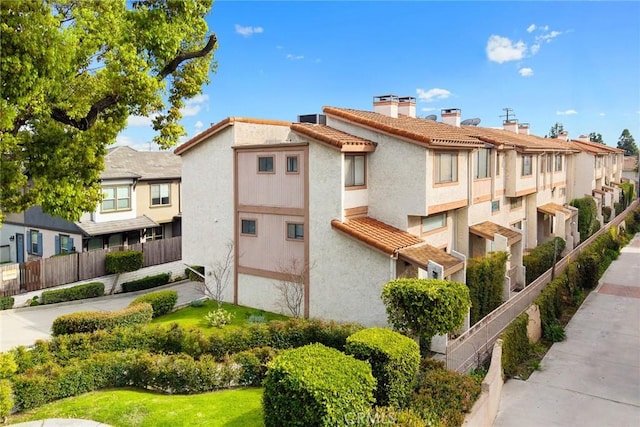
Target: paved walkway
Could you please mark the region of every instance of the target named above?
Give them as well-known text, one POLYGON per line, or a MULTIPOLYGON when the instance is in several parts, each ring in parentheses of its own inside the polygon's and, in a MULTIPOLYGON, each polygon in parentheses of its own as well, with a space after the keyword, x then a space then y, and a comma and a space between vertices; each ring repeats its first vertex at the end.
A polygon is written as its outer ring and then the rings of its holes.
POLYGON ((624 248, 618 260, 614 261, 600 281, 598 288, 590 294, 566 327, 567 340, 554 344, 542 361, 541 370, 534 372, 527 381, 509 379, 504 386, 495 427, 561 426, 600 427, 606 426, 625 427, 640 427, 640 234, 637 234, 632 242, 624 248))
POLYGON ((13 424, 14 427, 110 427, 109 425, 101 423, 95 421, 80 419, 47 419, 43 420, 33 421, 17 424, 13 424))
POLYGON ((34 344, 37 339, 49 339, 53 321, 61 315, 82 311, 113 311, 122 309, 128 306, 131 301, 143 294, 168 289, 178 291, 178 299, 177 306, 185 305, 198 298, 202 297, 196 282, 183 281, 143 291, 120 294, 70 302, 0 311, 0 353, 20 345, 29 346, 34 344))

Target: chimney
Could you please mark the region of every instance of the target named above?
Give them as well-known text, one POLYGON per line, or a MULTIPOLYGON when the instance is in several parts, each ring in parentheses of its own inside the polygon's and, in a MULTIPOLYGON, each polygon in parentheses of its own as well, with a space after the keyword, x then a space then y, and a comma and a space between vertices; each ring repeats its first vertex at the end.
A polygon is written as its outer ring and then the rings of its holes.
POLYGON ((522 124, 518 124, 518 132, 519 134, 530 135, 530 127, 529 123, 520 123, 522 124))
POLYGON ((580 135, 577 139, 578 141, 585 142, 591 142, 590 139, 589 135, 580 135))
POLYGON ((450 109, 442 109, 441 112, 442 122, 451 126, 460 127, 461 121, 461 110, 456 108, 450 109))
POLYGON ((374 96, 373 100, 374 112, 387 116, 395 118, 399 117, 398 116, 398 96, 394 95, 384 95, 380 96, 374 96))
POLYGON ((398 100, 398 114, 414 118, 416 117, 416 97, 406 96, 408 97, 400 97, 398 100))
POLYGON ((503 130, 518 134, 519 132, 519 128, 518 121, 515 119, 509 119, 511 120, 507 120, 503 121, 503 130))
POLYGON ((557 139, 564 140, 562 141, 567 141, 569 140, 568 136, 568 132, 563 130, 564 131, 559 132, 558 136, 557 134, 557 139))

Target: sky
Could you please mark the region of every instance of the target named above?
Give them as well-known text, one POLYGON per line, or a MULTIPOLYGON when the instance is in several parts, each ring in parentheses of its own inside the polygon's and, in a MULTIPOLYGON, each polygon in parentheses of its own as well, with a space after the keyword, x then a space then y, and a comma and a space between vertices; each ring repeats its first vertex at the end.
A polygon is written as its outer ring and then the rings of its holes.
MULTIPOLYGON (((417 97, 417 116, 439 115, 442 108, 461 108, 462 119, 481 118, 480 126, 501 127, 505 107, 511 108, 520 123, 530 123, 532 134, 544 136, 556 122, 562 123, 572 139, 591 132, 601 133, 607 145, 615 146, 624 128, 628 129, 640 146, 640 2, 558 1, 515 2, 509 1, 434 2, 296 1, 274 2, 225 1, 217 0, 207 19, 210 30, 216 33, 219 44, 214 56, 218 67, 199 96, 187 102, 182 123, 188 133, 183 142, 229 116, 295 121, 300 114, 321 113, 323 105, 372 111, 373 96, 391 94, 417 97)), ((140 150, 156 150, 149 118, 130 116, 127 128, 118 135, 117 145, 129 145, 140 150)))

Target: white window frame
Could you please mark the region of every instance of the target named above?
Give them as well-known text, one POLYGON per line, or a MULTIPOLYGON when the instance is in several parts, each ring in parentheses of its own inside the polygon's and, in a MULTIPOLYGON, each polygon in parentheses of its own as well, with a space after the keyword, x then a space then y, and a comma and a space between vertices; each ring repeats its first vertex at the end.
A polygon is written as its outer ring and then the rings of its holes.
POLYGON ((106 186, 102 188, 103 193, 105 196, 108 190, 113 191, 113 197, 108 198, 104 197, 101 203, 101 211, 106 213, 111 212, 125 211, 129 211, 133 208, 131 207, 132 202, 131 185, 116 185, 112 186, 106 186), (113 208, 109 209, 110 208, 105 209, 105 201, 113 201, 113 208), (125 198, 120 195, 120 190, 126 190, 127 194, 125 198), (120 202, 127 200, 127 207, 120 207, 120 202))
POLYGON ((439 213, 441 214, 436 214, 421 218, 421 231, 423 234, 447 227, 447 217, 446 213, 439 213))
POLYGON ((532 175, 533 171, 532 164, 532 155, 523 155, 522 158, 522 176, 528 176, 532 175))
POLYGON ((286 227, 287 225, 287 240, 304 241, 304 224, 302 223, 287 222, 286 227))
POLYGON ((292 174, 296 174, 299 173, 299 156, 295 155, 287 155, 286 158, 286 173, 292 174))
POLYGON ((491 178, 491 158, 492 154, 490 149, 486 148, 481 148, 477 150, 475 157, 476 170, 475 173, 475 178, 478 179, 491 178))
POLYGON ((171 205, 171 183, 158 183, 156 184, 151 184, 150 187, 151 207, 167 206, 171 205), (166 203, 163 203, 163 191, 166 187, 166 199, 167 199, 166 203), (154 188, 157 188, 157 197, 154 197, 154 188), (154 199, 158 199, 158 203, 154 203, 154 199))
POLYGON ((561 172, 563 169, 563 156, 561 155, 556 155, 554 160, 554 171, 557 172, 561 172))
POLYGON ((440 152, 435 154, 435 163, 434 167, 435 179, 436 184, 454 183, 458 182, 458 152, 451 153, 449 152, 440 152), (447 168, 443 168, 443 165, 447 165, 447 168), (447 173, 448 170, 451 173, 447 173))
POLYGON ((367 164, 366 155, 362 154, 344 154, 344 173, 345 187, 359 187, 361 188, 366 187, 366 174, 367 164))

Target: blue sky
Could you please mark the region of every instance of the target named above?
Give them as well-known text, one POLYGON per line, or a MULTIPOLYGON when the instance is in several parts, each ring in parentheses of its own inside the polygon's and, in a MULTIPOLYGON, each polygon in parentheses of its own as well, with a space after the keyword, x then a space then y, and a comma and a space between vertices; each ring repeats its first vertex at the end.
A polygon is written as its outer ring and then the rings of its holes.
MULTIPOLYGON (((189 138, 228 116, 236 116, 294 121, 299 114, 320 113, 323 105, 372 110, 372 96, 387 94, 418 97, 417 115, 439 114, 441 108, 461 108, 463 119, 481 117, 481 126, 500 126, 504 107, 512 108, 519 122, 530 122, 532 133, 544 136, 555 122, 560 122, 573 138, 593 131, 601 133, 608 145, 615 146, 623 129, 627 128, 640 144, 640 2, 390 2, 331 1, 315 2, 268 2, 216 1, 208 18, 210 30, 217 34, 219 46, 214 56, 219 66, 201 95, 186 105, 183 122, 189 138)), ((118 136, 118 144, 128 144, 140 149, 156 149, 150 142, 154 134, 147 118, 130 117, 129 126, 118 136)))

